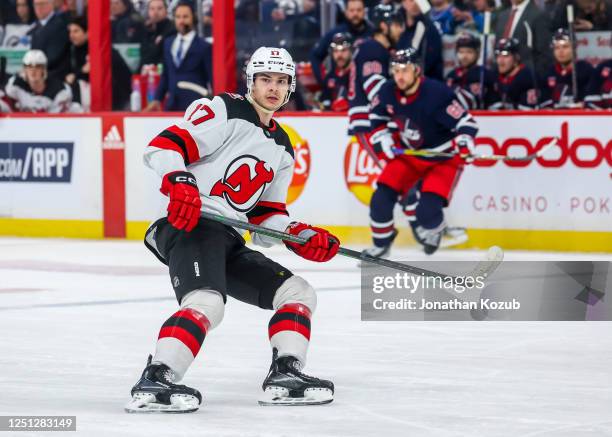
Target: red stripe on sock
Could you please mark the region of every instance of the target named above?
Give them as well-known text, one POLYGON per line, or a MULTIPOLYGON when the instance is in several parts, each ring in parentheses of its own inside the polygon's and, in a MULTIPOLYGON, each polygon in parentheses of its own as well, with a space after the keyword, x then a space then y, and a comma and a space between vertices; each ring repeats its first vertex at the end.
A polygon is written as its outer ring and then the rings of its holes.
POLYGON ((206 334, 210 327, 210 323, 206 316, 200 312, 190 308, 186 308, 179 311, 173 315, 177 317, 182 317, 190 320, 197 324, 202 330, 206 334))
POLYGON ((290 331, 302 334, 307 340, 310 340, 310 330, 305 326, 301 324, 291 320, 284 320, 276 323, 269 328, 269 338, 271 339, 277 333, 283 331, 290 331))
POLYGON ((165 338, 174 338, 180 341, 188 347, 192 353, 194 357, 197 355, 201 347, 201 345, 193 335, 184 329, 180 327, 176 326, 170 327, 163 327, 160 331, 158 339, 165 338))
POLYGON ((302 304, 298 303, 290 303, 284 305, 275 312, 278 313, 283 313, 287 312, 300 314, 310 319, 312 315, 310 309, 306 306, 302 304))

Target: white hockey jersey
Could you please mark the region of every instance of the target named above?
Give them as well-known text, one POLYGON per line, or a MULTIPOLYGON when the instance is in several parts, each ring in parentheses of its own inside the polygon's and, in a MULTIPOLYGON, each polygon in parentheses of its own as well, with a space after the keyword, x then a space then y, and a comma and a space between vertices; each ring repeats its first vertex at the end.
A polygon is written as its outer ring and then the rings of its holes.
POLYGON ((15 106, 18 111, 23 112, 46 113, 59 113, 68 112, 72 103, 72 93, 69 86, 58 80, 48 79, 46 87, 42 95, 38 95, 33 92, 27 82, 19 75, 15 75, 10 78, 5 87, 6 95, 15 101, 15 106))
MULTIPOLYGON (((183 120, 163 131, 149 143, 144 155, 145 164, 152 169, 161 177, 173 171, 190 171, 197 180, 203 211, 209 212, 279 230, 284 231, 290 222, 286 206, 287 191, 293 175, 294 153, 288 135, 273 119, 270 127, 262 125, 254 108, 243 96, 226 93, 210 99, 205 98, 194 101, 186 110, 183 120)), ((257 234, 252 234, 253 243, 267 247, 280 241, 257 234)))

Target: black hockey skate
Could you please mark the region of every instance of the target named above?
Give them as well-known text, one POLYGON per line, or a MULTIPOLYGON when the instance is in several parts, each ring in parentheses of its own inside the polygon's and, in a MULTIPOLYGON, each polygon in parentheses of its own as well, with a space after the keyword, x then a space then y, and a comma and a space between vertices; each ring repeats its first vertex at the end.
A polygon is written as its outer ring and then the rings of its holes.
POLYGON ((426 229, 421 226, 417 226, 414 232, 418 242, 422 245, 424 250, 425 254, 430 255, 436 252, 440 246, 441 241, 443 233, 443 230, 436 232, 426 229))
POLYGON ((259 402, 260 405, 268 406, 277 405, 289 406, 302 405, 319 405, 329 403, 333 401, 334 388, 333 382, 312 377, 301 373, 301 364, 295 357, 289 356, 277 357, 278 353, 275 347, 273 351, 273 360, 268 374, 262 386, 264 393, 259 402))
POLYGON ((174 374, 170 368, 164 364, 151 364, 152 357, 149 355, 146 368, 144 370, 140 379, 131 390, 132 399, 125 407, 125 411, 129 413, 149 413, 153 412, 166 413, 184 413, 193 412, 197 410, 202 401, 202 397, 198 390, 182 385, 174 384, 174 374))
MULTIPOLYGON (((378 246, 374 245, 362 251, 362 254, 372 257, 377 258, 388 258, 390 253, 391 248, 394 241, 398 234, 397 229, 394 229, 389 244, 385 246, 378 246)), ((360 267, 369 267, 373 265, 364 260, 360 262, 360 267)))

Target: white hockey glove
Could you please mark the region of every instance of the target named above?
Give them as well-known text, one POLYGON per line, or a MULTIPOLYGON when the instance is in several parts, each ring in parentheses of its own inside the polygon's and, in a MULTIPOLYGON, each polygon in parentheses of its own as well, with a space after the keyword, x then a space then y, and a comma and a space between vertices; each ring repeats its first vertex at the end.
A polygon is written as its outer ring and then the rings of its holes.
POLYGON ((461 157, 465 160, 466 164, 470 164, 474 161, 474 157, 475 147, 474 138, 466 134, 463 134, 456 137, 455 140, 458 151, 461 157))
POLYGON ((377 132, 371 136, 370 141, 372 144, 374 152, 378 154, 382 153, 390 160, 394 159, 396 156, 393 149, 395 142, 391 134, 385 130, 377 132))

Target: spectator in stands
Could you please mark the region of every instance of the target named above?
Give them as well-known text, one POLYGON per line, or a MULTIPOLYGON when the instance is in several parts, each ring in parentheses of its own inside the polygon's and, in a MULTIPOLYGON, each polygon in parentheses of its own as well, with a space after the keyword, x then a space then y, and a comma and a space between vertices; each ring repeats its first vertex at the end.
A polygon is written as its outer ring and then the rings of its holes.
MULTIPOLYGON (((313 73, 318 83, 322 85, 323 81, 323 70, 322 63, 327 57, 329 53, 328 49, 333 36, 338 33, 347 32, 351 35, 354 41, 367 37, 372 36, 374 30, 366 20, 366 12, 365 5, 363 0, 347 0, 344 15, 347 22, 337 26, 325 34, 318 42, 311 51, 310 58, 313 73)), ((334 68, 333 64, 330 68, 334 68)))
POLYGON ((65 10, 63 13, 64 18, 68 24, 73 19, 79 17, 87 17, 87 11, 86 0, 82 1, 80 6, 78 0, 66 0, 66 5, 65 10))
POLYGON ((481 42, 479 37, 469 33, 465 33, 458 36, 456 43, 456 53, 459 66, 447 74, 446 83, 455 91, 461 103, 468 109, 484 109, 494 102, 494 90, 495 76, 493 72, 477 64, 480 56, 481 42))
POLYGON ((34 0, 34 9, 37 21, 31 32, 31 48, 43 51, 46 56, 48 62, 47 66, 49 77, 62 81, 68 70, 68 56, 69 46, 68 33, 64 19, 59 15, 54 12, 54 7, 53 0, 34 0))
POLYGON ((236 7, 235 14, 236 20, 246 22, 259 23, 260 19, 259 15, 260 11, 259 6, 259 0, 240 0, 236 7))
POLYGON ((111 21, 112 43, 142 43, 145 38, 145 29, 142 17, 134 11, 134 7, 131 0, 111 0, 111 21))
POLYGON ((424 72, 425 76, 439 80, 443 80, 442 42, 440 33, 437 28, 429 18, 423 14, 420 8, 415 0, 403 0, 402 3, 406 17, 406 29, 404 33, 397 44, 397 49, 404 49, 412 47, 417 50, 419 57, 424 61, 424 72))
POLYGON ((333 64, 335 68, 328 71, 324 78, 322 90, 319 100, 321 105, 321 109, 343 112, 348 110, 348 84, 350 65, 352 58, 352 38, 349 33, 345 32, 333 36, 329 49, 333 64))
POLYGON ((511 109, 526 110, 538 108, 538 97, 537 80, 534 72, 523 64, 521 63, 520 50, 520 44, 518 40, 514 38, 508 39, 503 38, 496 43, 495 52, 498 76, 495 86, 495 102, 488 108, 493 110, 502 109, 511 109))
POLYGON ((586 107, 593 109, 612 109, 612 59, 609 59, 600 63, 595 70, 592 76, 591 82, 588 87, 585 103, 586 107))
POLYGON ((163 62, 163 40, 175 32, 174 26, 168 18, 168 12, 165 0, 149 0, 147 12, 147 19, 145 23, 146 29, 146 37, 141 50, 141 65, 154 64, 158 64, 163 62))
POLYGON ((13 19, 8 23, 13 24, 28 25, 32 24, 35 20, 33 0, 16 0, 16 13, 13 19))
POLYGON ((15 109, 20 112, 49 113, 56 113, 69 112, 72 105, 72 94, 70 88, 60 80, 48 75, 46 55, 40 50, 28 50, 23 59, 23 72, 10 78, 5 88, 6 94, 14 103, 15 109))
POLYGON ((587 93, 587 88, 594 74, 594 69, 588 62, 581 60, 575 60, 576 84, 577 85, 576 96, 573 92, 573 71, 574 51, 571 42, 570 34, 567 29, 558 29, 554 35, 551 44, 555 63, 544 77, 541 86, 542 102, 540 106, 546 108, 570 108, 583 107, 583 103, 587 93))
MULTIPOLYGON (((462 31, 469 30, 484 33, 484 16, 485 12, 493 12, 495 9, 495 0, 473 0, 470 7, 467 3, 455 1, 455 7, 452 11, 454 17, 462 31), (459 6, 463 4, 463 8, 459 6)), ((493 13, 492 18, 494 18, 493 13)))
POLYGON ((211 46, 196 34, 194 27, 196 20, 195 12, 191 3, 181 1, 174 10, 174 24, 178 35, 165 39, 164 44, 164 55, 163 70, 159 85, 156 91, 155 98, 145 109, 146 111, 159 110, 163 100, 167 98, 164 109, 170 111, 184 111, 193 101, 206 95, 207 87, 210 88, 212 80, 212 65, 211 46))
MULTIPOLYGON (((87 20, 82 17, 78 17, 71 20, 68 26, 71 45, 70 50, 70 72, 66 75, 65 81, 71 88, 73 95, 75 101, 80 103, 84 108, 88 109, 90 97, 89 88, 89 78, 90 68, 88 52, 88 31, 87 20)), ((124 110, 129 100, 131 87, 131 73, 127 65, 121 56, 115 49, 111 49, 112 89, 112 110, 124 110)))
POLYGON ((533 0, 511 0, 512 7, 499 12, 496 22, 495 30, 496 40, 514 38, 519 41, 519 52, 521 60, 535 70, 538 75, 543 75, 552 64, 552 57, 549 49, 551 40, 550 21, 545 13, 537 7, 533 0))
POLYGON ((574 26, 576 31, 612 31, 612 0, 563 0, 558 2, 553 15, 553 24, 554 28, 568 28, 567 13, 567 5, 572 4, 574 8, 575 22, 574 26))
POLYGON ((456 8, 451 4, 450 0, 431 0, 431 4, 432 8, 429 13, 429 17, 436 26, 441 34, 451 35, 455 33, 455 28, 458 24, 455 18, 455 14, 453 12, 456 8))

